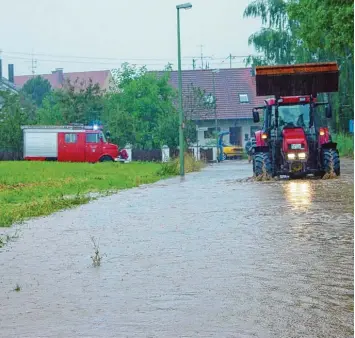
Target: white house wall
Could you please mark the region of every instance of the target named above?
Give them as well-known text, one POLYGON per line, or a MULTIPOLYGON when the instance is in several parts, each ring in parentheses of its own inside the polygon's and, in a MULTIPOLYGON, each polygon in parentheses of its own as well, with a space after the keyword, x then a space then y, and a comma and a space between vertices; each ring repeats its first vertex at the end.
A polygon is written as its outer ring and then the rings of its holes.
MULTIPOLYGON (((245 134, 248 134, 248 137, 250 137, 250 127, 256 127, 260 128, 260 125, 256 124, 251 120, 218 120, 217 124, 221 131, 230 131, 229 127, 241 127, 242 139, 242 144, 244 148, 245 142, 245 134)), ((204 139, 204 130, 198 130, 197 133, 198 140, 198 144, 202 146, 207 145, 213 143, 213 139, 204 139)), ((213 120, 198 121, 198 128, 215 128, 215 121, 213 120)), ((230 143, 230 135, 228 134, 223 138, 226 143, 230 143)))

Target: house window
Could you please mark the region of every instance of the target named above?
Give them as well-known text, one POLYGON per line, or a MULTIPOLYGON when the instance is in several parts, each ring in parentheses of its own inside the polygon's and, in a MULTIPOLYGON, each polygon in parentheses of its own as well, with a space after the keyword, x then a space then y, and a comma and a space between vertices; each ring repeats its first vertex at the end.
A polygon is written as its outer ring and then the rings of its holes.
POLYGON ((65 143, 77 143, 77 134, 72 133, 69 133, 65 134, 65 143))
POLYGON ((99 134, 97 133, 87 133, 86 136, 86 142, 89 143, 99 143, 99 134))
MULTIPOLYGON (((212 128, 208 128, 208 130, 205 130, 204 133, 204 138, 207 139, 215 138, 215 130, 216 130, 213 126, 212 128)), ((217 132, 218 132, 222 129, 219 127, 217 127, 217 132)))
POLYGON ((211 94, 207 95, 205 95, 205 103, 208 104, 213 104, 215 100, 214 96, 211 94))
POLYGON ((249 103, 249 101, 248 94, 239 94, 239 97, 240 103, 249 103))

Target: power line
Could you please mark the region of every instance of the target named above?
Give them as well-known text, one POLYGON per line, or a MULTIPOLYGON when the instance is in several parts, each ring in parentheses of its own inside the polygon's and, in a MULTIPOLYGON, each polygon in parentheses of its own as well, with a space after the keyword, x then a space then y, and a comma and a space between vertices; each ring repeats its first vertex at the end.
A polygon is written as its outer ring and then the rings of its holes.
MULTIPOLYGON (((149 58, 151 57, 143 58, 133 58, 129 57, 123 58, 103 57, 81 56, 65 55, 61 55, 42 53, 31 53, 23 52, 5 51, 1 51, 5 54, 10 55, 25 55, 34 57, 35 56, 42 56, 60 58, 68 58, 81 59, 104 60, 119 61, 123 61, 128 59, 134 61, 165 61, 171 59, 170 57, 164 58, 149 58)), ((203 53, 203 45, 200 45, 201 49, 201 56, 182 56, 182 59, 188 59, 201 58, 202 63, 205 58, 217 60, 220 59, 220 60, 225 59, 224 57, 204 56, 203 53)), ((233 55, 233 59, 236 58, 244 58, 250 55, 233 55)))

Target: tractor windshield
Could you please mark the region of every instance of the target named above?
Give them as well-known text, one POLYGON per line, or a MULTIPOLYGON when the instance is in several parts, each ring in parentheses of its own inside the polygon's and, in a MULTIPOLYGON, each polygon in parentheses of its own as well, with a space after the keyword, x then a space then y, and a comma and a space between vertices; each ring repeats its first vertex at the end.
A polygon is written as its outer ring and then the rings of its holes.
MULTIPOLYGON (((310 104, 298 104, 296 105, 289 105, 279 106, 278 110, 279 116, 279 128, 283 129, 285 127, 301 127, 305 129, 309 128, 310 112, 310 104)), ((273 127, 275 120, 275 106, 272 107, 272 113, 271 124, 273 127)))

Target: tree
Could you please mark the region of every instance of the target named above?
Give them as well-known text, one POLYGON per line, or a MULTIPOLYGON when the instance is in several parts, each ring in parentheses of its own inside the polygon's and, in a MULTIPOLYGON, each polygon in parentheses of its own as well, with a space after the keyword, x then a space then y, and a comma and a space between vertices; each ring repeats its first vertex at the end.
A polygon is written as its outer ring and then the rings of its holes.
POLYGON ((249 45, 253 45, 258 53, 263 53, 262 57, 249 56, 246 60, 247 64, 257 65, 264 64, 288 64, 294 61, 292 50, 294 46, 290 24, 287 14, 287 10, 286 1, 282 0, 253 0, 246 8, 243 15, 245 17, 260 17, 263 25, 261 30, 251 35, 248 40, 249 45))
POLYGON ((78 80, 78 79, 72 83, 68 80, 63 88, 58 90, 52 91, 50 95, 45 98, 43 102, 43 106, 38 110, 38 119, 40 123, 49 124, 58 124, 79 123, 88 124, 94 120, 98 120, 102 114, 103 106, 103 93, 98 84, 93 84, 91 79, 88 85, 86 85, 78 80))
POLYGON ((20 153, 23 147, 23 134, 21 128, 22 125, 32 124, 34 122, 35 114, 35 109, 22 95, 14 94, 0 90, 0 98, 2 102, 0 113, 0 148, 3 150, 20 153))
POLYGON ((32 99, 39 108, 42 104, 43 100, 51 91, 51 85, 49 81, 40 76, 36 76, 27 81, 24 85, 22 89, 23 93, 27 94, 28 96, 32 98, 32 99))
POLYGON ((196 128, 197 124, 196 121, 201 120, 205 118, 212 113, 215 103, 216 105, 215 99, 212 95, 208 95, 205 90, 202 89, 193 85, 193 83, 189 83, 187 87, 183 94, 183 105, 185 128, 185 138, 187 144, 191 143, 195 143, 197 140, 197 132, 196 128))
POLYGON ((347 0, 256 0, 247 6, 244 12, 244 17, 260 17, 263 25, 261 31, 254 33, 249 39, 249 44, 253 44, 256 50, 262 54, 258 57, 250 56, 245 60, 248 65, 279 64, 332 61, 337 61, 340 70, 339 93, 335 93, 329 96, 335 110, 333 126, 337 131, 346 130, 349 119, 353 118, 354 82, 353 66, 354 62, 353 50, 354 46, 353 37, 353 24, 354 2, 347 0))
POLYGON ((136 68, 138 67, 124 64, 121 69, 113 71, 115 82, 117 87, 116 91, 120 97, 117 100, 121 111, 120 116, 125 112, 125 119, 131 121, 134 126, 134 146, 145 149, 159 147, 165 144, 172 146, 175 142, 178 131, 178 124, 173 128, 169 128, 177 122, 177 112, 172 100, 176 97, 176 92, 169 83, 169 65, 163 74, 158 74, 147 71, 146 67, 136 68), (168 129, 165 121, 170 121, 168 129))
POLYGON ((111 137, 112 142, 121 146, 121 147, 125 147, 128 143, 133 145, 136 143, 135 134, 135 125, 133 116, 123 109, 121 102, 121 95, 116 93, 112 93, 110 94, 106 94, 104 100, 104 107, 101 119, 105 127, 110 131, 111 137))

